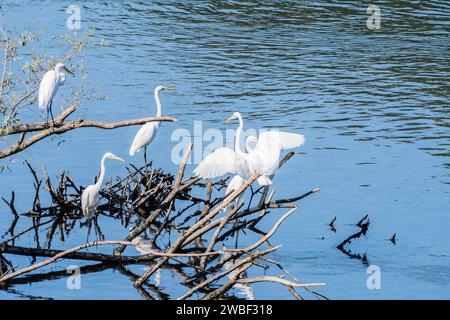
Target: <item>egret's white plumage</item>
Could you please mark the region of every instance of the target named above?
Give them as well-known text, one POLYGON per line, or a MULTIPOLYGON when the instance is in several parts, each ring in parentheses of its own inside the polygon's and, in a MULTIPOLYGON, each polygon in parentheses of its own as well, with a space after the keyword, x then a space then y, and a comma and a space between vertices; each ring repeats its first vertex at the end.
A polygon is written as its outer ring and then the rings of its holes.
POLYGON ((242 152, 240 145, 240 139, 243 128, 243 121, 241 115, 237 112, 226 121, 228 122, 235 117, 240 119, 240 123, 236 133, 235 146, 235 150, 225 147, 217 149, 206 157, 197 167, 194 171, 195 174, 203 178, 213 178, 222 176, 228 173, 236 174, 246 181, 252 174, 250 166, 248 162, 248 154, 242 152))
POLYGON ((272 167, 278 163, 281 151, 297 147, 303 145, 305 140, 303 135, 299 134, 277 131, 268 131, 260 134, 255 148, 252 154, 256 158, 251 162, 254 165, 253 170, 257 170, 260 172, 267 173, 272 167))
POLYGON ((87 187, 84 190, 81 197, 81 205, 83 214, 86 219, 90 219, 95 213, 98 205, 100 197, 99 196, 99 192, 105 176, 105 160, 108 158, 120 161, 125 161, 120 158, 109 152, 108 152, 103 155, 100 164, 100 174, 98 179, 96 183, 87 187))
POLYGON ((69 69, 67 69, 63 63, 58 63, 53 70, 46 72, 42 79, 40 83, 39 90, 39 94, 38 101, 40 109, 47 109, 47 112, 51 112, 51 107, 53 99, 57 92, 59 86, 65 83, 65 75, 61 70, 65 70, 70 73, 73 74, 69 69))
POLYGON ((304 142, 304 136, 299 134, 276 131, 269 131, 261 133, 259 136, 254 150, 247 153, 242 152, 240 145, 241 141, 241 135, 243 128, 243 120, 240 113, 236 112, 226 121, 228 122, 234 119, 239 119, 239 126, 236 132, 235 150, 228 148, 220 148, 207 156, 197 167, 193 173, 203 178, 215 178, 229 173, 239 175, 244 181, 249 179, 253 174, 257 172, 262 175, 257 180, 260 185, 267 185, 271 184, 271 180, 267 176, 269 170, 279 161, 279 157, 282 150, 288 149, 301 146, 304 142))
MULTIPOLYGON (((236 165, 236 152, 229 148, 223 147, 225 148, 219 148, 207 156, 197 167, 193 173, 204 178, 213 178, 221 176, 230 173, 237 174, 236 165)), ((245 170, 245 167, 242 169, 245 170)))
MULTIPOLYGON (((159 128, 160 122, 150 122, 143 125, 136 134, 129 151, 129 156, 134 156, 138 152, 144 148, 145 148, 152 142, 156 135, 159 128)), ((173 87, 163 86, 157 86, 154 91, 154 95, 156 103, 157 110, 156 117, 161 117, 161 105, 160 101, 159 94, 161 90, 173 90, 173 87)))
MULTIPOLYGON (((228 185, 225 194, 231 195, 231 193, 239 189, 243 186, 245 182, 239 175, 235 175, 231 180, 228 185)), ((251 152, 254 148, 257 141, 257 138, 254 136, 248 136, 246 139, 246 150, 247 152, 251 152)), ((236 198, 235 203, 237 205, 239 201, 240 197, 236 198)), ((224 212, 228 207, 228 206, 223 209, 224 212)))

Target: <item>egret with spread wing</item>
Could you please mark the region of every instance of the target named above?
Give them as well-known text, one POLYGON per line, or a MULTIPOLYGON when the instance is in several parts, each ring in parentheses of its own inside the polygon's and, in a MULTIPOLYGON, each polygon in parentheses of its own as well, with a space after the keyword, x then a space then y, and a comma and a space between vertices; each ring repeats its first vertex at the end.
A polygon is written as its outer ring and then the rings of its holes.
MULTIPOLYGON (((160 122, 150 122, 145 124, 140 128, 135 137, 129 151, 129 156, 133 156, 142 149, 146 149, 144 151, 145 164, 147 162, 146 157, 146 150, 148 145, 152 142, 156 135, 159 128, 160 122)), ((154 91, 154 95, 156 103, 157 110, 156 117, 161 117, 161 105, 159 95, 160 91, 165 90, 172 90, 175 88, 168 86, 157 86, 154 91)))
POLYGON ((57 92, 59 86, 65 84, 65 74, 61 71, 64 70, 73 75, 72 71, 65 67, 64 63, 58 63, 53 70, 46 72, 40 83, 39 90, 39 97, 38 101, 40 110, 45 109, 47 110, 47 123, 49 114, 51 115, 53 121, 52 105, 53 99, 57 92))
MULTIPOLYGON (((239 189, 243 186, 245 182, 239 175, 235 175, 231 180, 228 185, 225 194, 230 196, 232 192, 233 192, 239 189)), ((257 143, 257 138, 254 136, 248 136, 246 139, 246 150, 247 152, 251 152, 254 148, 256 143, 257 143)), ((237 205, 239 201, 239 197, 237 197, 235 201, 236 206, 237 205)), ((228 206, 223 209, 224 212, 228 207, 228 206)))
POLYGON ((243 120, 240 113, 236 112, 226 121, 229 122, 235 119, 239 119, 239 126, 236 132, 235 150, 228 148, 220 148, 207 156, 197 167, 193 173, 203 178, 213 178, 222 176, 228 173, 239 175, 246 182, 252 175, 256 173, 260 174, 257 180, 260 185, 270 185, 271 181, 267 176, 271 168, 277 164, 282 150, 298 147, 304 144, 304 135, 278 131, 267 131, 260 134, 254 150, 248 153, 243 152, 240 147, 243 128, 243 120))
POLYGON ((100 167, 100 174, 98 179, 96 183, 87 187, 84 190, 81 197, 81 205, 83 214, 86 219, 90 219, 94 215, 99 204, 100 197, 99 192, 105 176, 105 160, 109 158, 120 161, 125 161, 121 158, 120 158, 109 152, 108 152, 103 155, 101 160, 100 167))

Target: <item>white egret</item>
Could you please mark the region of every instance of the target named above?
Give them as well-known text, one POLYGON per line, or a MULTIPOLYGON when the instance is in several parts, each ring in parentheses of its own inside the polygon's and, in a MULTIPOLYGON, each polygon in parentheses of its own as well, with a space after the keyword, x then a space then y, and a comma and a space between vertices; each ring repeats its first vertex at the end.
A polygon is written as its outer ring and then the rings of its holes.
MULTIPOLYGON (((144 148, 144 157, 146 163, 146 149, 148 145, 152 142, 156 135, 159 128, 160 122, 150 122, 145 124, 140 128, 135 137, 129 151, 129 155, 133 156, 142 149, 144 148)), ((157 110, 156 117, 161 117, 161 105, 160 101, 159 94, 161 90, 172 90, 175 88, 168 86, 162 86, 160 85, 155 88, 154 93, 156 104, 157 110)))
POLYGON ((95 213, 100 199, 99 192, 105 176, 105 160, 108 158, 120 161, 124 161, 124 160, 109 152, 108 152, 103 155, 101 160, 100 167, 100 174, 98 179, 96 183, 87 187, 83 192, 81 198, 81 205, 83 214, 86 219, 90 219, 95 213))
POLYGON ((39 98, 38 100, 40 109, 47 109, 47 123, 49 112, 51 116, 53 121, 52 104, 53 99, 60 85, 63 85, 65 82, 65 74, 61 71, 64 70, 73 75, 73 72, 66 67, 63 63, 58 63, 53 70, 46 72, 40 83, 39 90, 39 98))
MULTIPOLYGON (((228 185, 225 194, 231 195, 231 193, 237 190, 243 186, 245 182, 239 175, 235 175, 231 180, 228 185)), ((250 152, 256 147, 253 145, 257 143, 257 138, 254 136, 248 136, 246 139, 246 152, 250 152)), ((239 197, 235 199, 236 206, 238 203, 240 198, 239 197)), ((225 212, 228 207, 228 206, 223 209, 225 212)))
POLYGON ((243 128, 243 120, 240 112, 235 112, 232 116, 227 119, 227 123, 234 119, 239 119, 239 126, 236 132, 235 150, 228 148, 220 148, 207 156, 197 167, 193 173, 203 178, 213 178, 222 176, 228 173, 237 174, 245 181, 249 179, 255 172, 261 175, 257 180, 260 185, 267 185, 271 184, 271 180, 267 177, 268 171, 278 162, 282 150, 298 147, 304 143, 304 135, 278 131, 267 131, 260 134, 254 150, 248 153, 244 153, 241 149, 241 136, 243 128))

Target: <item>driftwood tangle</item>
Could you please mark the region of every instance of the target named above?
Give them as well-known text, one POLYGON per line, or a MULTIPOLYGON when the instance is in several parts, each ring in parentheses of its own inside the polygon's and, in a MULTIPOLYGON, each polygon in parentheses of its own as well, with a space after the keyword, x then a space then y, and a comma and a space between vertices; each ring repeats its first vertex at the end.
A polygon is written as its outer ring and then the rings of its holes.
MULTIPOLYGON (((255 282, 268 282, 285 286, 295 299, 302 299, 299 288, 316 298, 323 297, 310 289, 323 283, 303 283, 276 261, 270 258, 270 254, 279 249, 281 245, 272 245, 269 241, 285 220, 298 209, 296 202, 320 190, 315 189, 292 198, 276 199, 274 187, 262 187, 256 190, 249 188, 258 177, 254 175, 238 190, 228 195, 223 195, 228 180, 205 181, 195 177, 187 177, 185 170, 192 148, 191 144, 184 155, 176 176, 166 173, 147 164, 139 168, 129 164, 127 176, 114 178, 101 191, 101 204, 98 208, 96 217, 91 221, 85 221, 80 211, 80 198, 83 188, 77 185, 65 171, 53 182, 44 169, 42 176, 27 162, 25 163, 34 179, 35 196, 31 199, 30 210, 19 213, 14 204, 16 195, 12 193, 10 199, 2 198, 9 207, 13 218, 12 224, 0 240, 0 288, 17 284, 37 282, 67 276, 66 270, 46 272, 43 268, 62 259, 72 259, 99 262, 81 267, 81 273, 97 272, 109 268, 115 268, 133 282, 137 291, 146 299, 160 299, 175 298, 150 283, 149 278, 163 268, 171 270, 180 277, 180 284, 186 290, 178 299, 196 298, 205 299, 231 298, 230 290, 235 287, 246 287, 255 282), (68 249, 56 249, 76 230, 89 231, 92 227, 97 240, 68 249), (103 234, 101 225, 107 218, 122 224, 128 235, 122 239, 110 239, 111 235, 103 234), (280 210, 284 212, 268 231, 262 231, 256 226, 270 214, 280 210), (10 261, 17 255, 25 255, 33 258, 31 265, 20 268, 10 261), (140 275, 136 275, 125 267, 130 264, 143 264, 149 267, 140 275), (22 237, 32 234, 34 241, 34 247, 25 247, 18 245, 22 237), (15 229, 20 218, 29 221, 29 227, 19 231, 15 229), (110 254, 95 252, 106 246, 112 246, 113 250, 110 254), (249 196, 245 197, 234 206, 235 200, 245 191, 249 196), (265 275, 273 270, 281 270, 281 274, 265 275), (50 204, 44 204, 44 196, 51 199, 50 204), (124 251, 130 246, 136 248, 140 254, 133 250, 124 251)), ((16 126, 1 134, 6 135, 37 132, 26 140, 24 136, 16 144, 0 152, 0 158, 13 154, 52 134, 58 134, 80 127, 95 127, 107 129, 153 121, 175 121, 170 118, 147 118, 108 124, 100 122, 77 120, 65 123, 66 118, 77 109, 72 105, 56 118, 54 124, 39 123, 16 126)), ((287 154, 274 171, 271 177, 293 156, 292 152, 287 154)))

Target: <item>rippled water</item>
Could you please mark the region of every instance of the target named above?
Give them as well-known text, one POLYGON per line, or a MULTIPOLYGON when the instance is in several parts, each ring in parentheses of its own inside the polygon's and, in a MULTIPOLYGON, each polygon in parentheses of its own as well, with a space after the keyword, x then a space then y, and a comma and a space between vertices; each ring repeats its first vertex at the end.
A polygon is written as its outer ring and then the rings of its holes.
MULTIPOLYGON (((225 129, 224 121, 233 111, 241 110, 248 128, 276 127, 305 134, 307 142, 274 180, 279 195, 292 196, 320 186, 321 192, 303 201, 300 210, 280 231, 273 242, 284 244, 276 257, 304 281, 322 281, 328 284, 318 292, 330 298, 450 298, 450 259, 449 254, 450 194, 449 37, 450 10, 447 1, 378 1, 382 19, 381 30, 367 30, 366 25, 368 3, 359 1, 248 1, 158 2, 127 1, 123 2, 82 2, 82 28, 96 27, 96 39, 104 39, 109 45, 86 50, 82 58, 89 73, 88 85, 105 95, 105 100, 92 101, 80 112, 88 118, 114 120, 153 115, 152 90, 156 84, 174 85, 177 91, 163 97, 163 113, 178 118, 177 124, 164 124, 150 154, 156 165, 174 173, 176 166, 170 163, 171 133, 174 128, 192 129, 194 120, 204 120, 203 126, 225 129), (368 213, 372 223, 366 237, 352 244, 352 251, 367 255, 369 263, 381 267, 382 290, 368 290, 366 266, 336 250, 335 246, 355 230, 353 224, 368 213), (327 225, 335 215, 337 232, 330 231, 327 225), (397 245, 390 244, 388 237, 397 233, 397 245)), ((16 206, 26 209, 33 191, 30 177, 20 160, 30 158, 36 166, 45 164, 53 174, 67 168, 79 183, 89 183, 97 172, 96 163, 105 150, 124 156, 137 129, 131 127, 113 131, 85 130, 68 133, 61 139, 38 144, 15 157, 10 172, 1 175, 0 195, 5 196, 20 188, 16 206)), ((83 291, 66 291, 65 278, 31 285, 18 285, 0 293, 0 298, 29 298, 33 296, 56 298, 139 298, 130 281, 118 272, 108 270, 83 277, 83 291)), ((46 29, 41 41, 55 57, 63 54, 52 38, 65 33, 66 9, 71 1, 7 2, 3 7, 7 29, 19 31, 24 28, 46 29)), ((255 285, 255 298, 290 298, 286 289, 255 285)), ((163 271, 162 285, 167 293, 175 287, 176 277, 163 271)), ((4 227, 10 219, 7 206, 1 203, 0 223, 4 227)), ((110 175, 125 173, 121 165, 111 164, 110 175)), ((74 235, 63 246, 77 244, 85 235, 74 235)), ((107 233, 117 238, 123 231, 111 226, 107 233)), ((77 80, 70 78, 65 89, 77 80)))

